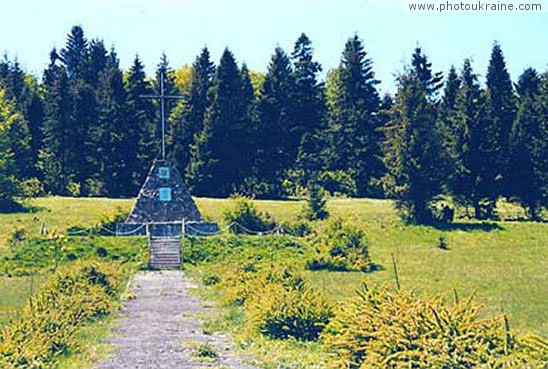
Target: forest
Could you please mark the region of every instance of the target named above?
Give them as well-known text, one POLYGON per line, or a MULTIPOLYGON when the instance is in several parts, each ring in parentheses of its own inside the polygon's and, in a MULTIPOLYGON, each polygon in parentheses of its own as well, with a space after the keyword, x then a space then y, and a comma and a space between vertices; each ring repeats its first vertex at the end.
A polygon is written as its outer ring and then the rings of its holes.
POLYGON ((526 68, 514 82, 509 75, 501 45, 494 41, 485 80, 481 82, 469 59, 459 61, 444 74, 434 68, 426 53, 418 46, 404 69, 396 76, 396 94, 380 96, 373 63, 360 36, 352 34, 343 46, 339 65, 327 71, 314 59, 312 42, 303 32, 290 52, 275 48, 265 73, 251 70, 227 48, 216 64, 205 46, 190 66, 172 68, 163 54, 153 76, 147 76, 142 61, 136 56, 129 70, 122 70, 115 48, 107 49, 101 39, 88 39, 79 25, 70 30, 63 48, 51 50, 49 63, 40 78, 23 71, 18 61, 5 58, 0 63, 0 211, 10 211, 20 198, 50 195, 123 198, 135 197, 154 159, 160 157, 160 111, 157 101, 142 97, 158 93, 162 74, 166 93, 184 98, 167 102, 167 155, 181 170, 193 195, 201 197, 227 197, 235 193, 260 199, 300 197, 317 184, 333 196, 394 198, 402 216, 410 222, 427 223, 448 218, 435 209, 441 200, 466 209, 467 214, 478 219, 495 219, 495 202, 502 197, 522 205, 530 219, 540 220, 548 199, 548 72, 526 68))

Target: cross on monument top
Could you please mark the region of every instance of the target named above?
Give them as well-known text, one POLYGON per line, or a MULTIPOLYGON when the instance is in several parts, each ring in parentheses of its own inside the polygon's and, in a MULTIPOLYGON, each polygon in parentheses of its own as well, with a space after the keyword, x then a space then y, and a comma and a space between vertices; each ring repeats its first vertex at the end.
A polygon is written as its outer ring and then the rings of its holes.
POLYGON ((166 95, 164 89, 164 73, 162 70, 160 73, 160 94, 148 95, 141 95, 140 98, 151 99, 155 99, 160 100, 161 112, 161 120, 162 142, 161 150, 162 154, 162 160, 165 160, 166 156, 165 151, 165 99, 182 99, 185 97, 178 95, 166 95))

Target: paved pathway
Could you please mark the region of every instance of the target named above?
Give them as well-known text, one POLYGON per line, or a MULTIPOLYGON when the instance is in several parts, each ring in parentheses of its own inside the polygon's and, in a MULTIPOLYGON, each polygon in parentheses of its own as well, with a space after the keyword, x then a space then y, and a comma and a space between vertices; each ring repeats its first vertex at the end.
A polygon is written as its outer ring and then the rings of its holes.
POLYGON ((99 369, 165 369, 210 368, 257 369, 255 367, 244 364, 230 352, 230 342, 227 336, 219 334, 205 335, 202 330, 202 323, 196 316, 214 312, 198 298, 189 294, 189 289, 197 287, 180 271, 160 271, 158 272, 140 272, 133 277, 130 288, 136 298, 124 301, 115 335, 107 340, 116 348, 109 360, 98 365, 99 369), (205 362, 196 357, 196 348, 205 342, 213 347, 220 357, 213 361, 205 362))

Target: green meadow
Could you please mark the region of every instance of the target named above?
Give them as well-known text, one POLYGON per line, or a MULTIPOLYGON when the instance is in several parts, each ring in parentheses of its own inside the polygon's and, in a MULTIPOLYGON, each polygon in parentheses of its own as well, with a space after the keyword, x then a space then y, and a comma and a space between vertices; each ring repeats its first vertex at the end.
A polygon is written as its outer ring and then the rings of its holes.
MULTIPOLYGON (((513 328, 533 331, 548 337, 548 225, 543 223, 506 221, 486 222, 460 220, 442 229, 424 226, 408 226, 400 222, 390 200, 358 199, 329 199, 328 206, 331 215, 350 219, 366 231, 372 260, 382 268, 372 273, 351 272, 305 271, 305 276, 335 302, 352 295, 361 282, 365 280, 371 283, 395 283, 392 255, 395 259, 401 285, 419 292, 438 293, 451 298, 455 292, 461 297, 475 293, 477 301, 484 305, 484 314, 491 315, 503 312, 509 314, 513 328), (439 249, 440 236, 444 238, 449 250, 439 249)), ((0 254, 9 252, 8 240, 14 230, 24 228, 29 237, 38 236, 43 222, 50 229, 64 230, 72 226, 91 226, 111 217, 118 211, 129 211, 134 200, 90 199, 51 197, 29 200, 28 204, 34 212, 0 215, 0 254)), ((22 307, 31 290, 31 285, 39 283, 29 277, 10 277, 0 276, 0 322, 22 307)), ((256 208, 271 214, 277 222, 293 220, 302 208, 302 201, 255 201, 256 208)), ((197 198, 196 203, 206 219, 223 222, 223 211, 230 206, 230 200, 197 198)), ((513 206, 506 204, 500 207, 502 216, 517 211, 513 206)), ((298 254, 289 257, 299 258, 298 254)))

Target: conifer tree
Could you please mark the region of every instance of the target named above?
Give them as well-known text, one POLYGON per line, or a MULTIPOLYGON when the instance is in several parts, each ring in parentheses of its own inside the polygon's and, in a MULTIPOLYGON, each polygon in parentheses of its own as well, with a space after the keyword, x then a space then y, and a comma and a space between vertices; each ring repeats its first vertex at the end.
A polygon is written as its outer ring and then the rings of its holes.
MULTIPOLYGON (((318 148, 311 144, 313 137, 318 135, 320 129, 324 128, 325 106, 323 83, 320 82, 318 76, 322 69, 320 64, 313 60, 313 54, 312 43, 306 34, 302 33, 296 42, 294 48, 291 58, 294 67, 293 74, 295 83, 295 87, 293 95, 293 103, 298 107, 295 111, 295 129, 290 138, 296 142, 293 144, 299 147, 299 156, 316 157, 319 155, 319 151, 307 152, 309 150, 318 150, 318 148)), ((314 171, 314 166, 305 165, 304 160, 299 160, 299 166, 307 172, 314 171)))
POLYGON ((249 158, 245 149, 249 139, 249 122, 246 109, 243 103, 242 92, 243 91, 241 74, 233 55, 229 50, 225 49, 221 58, 212 89, 212 102, 206 113, 204 128, 198 136, 191 153, 191 159, 189 171, 189 179, 195 194, 213 196, 227 196, 239 188, 249 170, 249 158))
POLYGON ((185 99, 177 103, 169 119, 170 125, 170 157, 174 159, 179 166, 181 170, 185 170, 189 164, 190 160, 190 149, 195 140, 195 136, 203 130, 205 113, 209 105, 208 92, 211 87, 215 72, 215 68, 210 59, 209 50, 205 47, 197 57, 191 68, 190 89, 185 99))
POLYGON ((111 50, 107 58, 107 62, 99 77, 98 94, 98 124, 94 135, 100 143, 96 154, 99 158, 100 168, 96 177, 96 195, 103 194, 113 197, 128 197, 134 195, 133 187, 126 182, 133 177, 129 164, 137 161, 134 148, 135 142, 131 134, 135 129, 127 118, 126 95, 124 87, 123 74, 119 67, 119 62, 115 51, 111 50))
POLYGON ((127 96, 127 115, 128 123, 126 132, 127 140, 136 148, 131 151, 136 154, 131 154, 126 163, 131 173, 131 192, 136 193, 147 173, 153 160, 161 156, 161 148, 155 104, 152 100, 143 98, 143 96, 152 94, 153 90, 145 75, 144 66, 137 55, 125 78, 125 88, 127 96))
POLYGON ((373 180, 382 176, 384 169, 381 159, 381 149, 380 145, 382 134, 379 130, 381 123, 377 115, 380 105, 380 99, 375 86, 379 83, 375 78, 371 59, 367 55, 359 36, 355 35, 346 42, 338 72, 332 75, 337 79, 333 81, 330 93, 328 94, 329 122, 328 134, 330 143, 327 152, 327 167, 331 170, 342 170, 349 171, 358 185, 358 195, 370 195, 377 194, 373 180))
POLYGON ((65 67, 68 78, 72 80, 83 78, 87 75, 89 64, 88 59, 89 55, 88 42, 84 34, 82 27, 78 26, 74 26, 69 34, 68 33, 66 44, 64 48, 60 50, 59 56, 61 61, 65 67))
POLYGON ((443 77, 441 72, 432 72, 432 63, 428 61, 427 56, 422 51, 421 47, 416 47, 412 56, 411 67, 415 78, 423 84, 427 98, 436 103, 438 98, 438 93, 443 86, 443 77))
POLYGON ((447 75, 444 87, 441 110, 442 119, 448 119, 452 112, 454 111, 461 82, 459 77, 454 66, 451 67, 447 75))
MULTIPOLYGON (((155 79, 154 84, 154 89, 157 94, 160 94, 160 78, 162 74, 163 76, 164 93, 167 95, 178 95, 179 93, 175 83, 175 74, 172 68, 170 67, 169 62, 165 53, 162 53, 161 60, 157 66, 155 79)), ((176 101, 171 99, 165 100, 165 116, 169 117, 173 108, 175 105, 176 101)), ((158 116, 157 121, 160 121, 161 117, 160 115, 161 113, 158 108, 158 116)))
POLYGON ((542 107, 541 87, 545 95, 548 91, 547 81, 542 81, 537 72, 533 68, 528 68, 520 75, 517 85, 517 91, 519 98, 517 117, 512 130, 510 145, 509 175, 508 176, 509 192, 517 197, 522 205, 526 208, 529 216, 532 220, 540 220, 539 209, 548 204, 548 163, 548 143, 546 139, 548 135, 547 111, 546 106, 542 107))
POLYGON ((50 53, 50 64, 44 73, 44 101, 43 144, 39 154, 39 160, 38 165, 42 174, 46 190, 58 194, 65 194, 68 183, 74 176, 74 169, 72 165, 74 157, 79 150, 80 139, 74 135, 71 116, 72 101, 69 89, 69 83, 66 69, 58 64, 58 55, 55 49, 50 53))
POLYGON ((260 121, 260 151, 258 156, 257 171, 260 179, 268 185, 271 197, 278 197, 282 195, 283 191, 281 186, 285 171, 292 166, 297 155, 297 143, 293 138, 296 127, 295 105, 292 97, 294 93, 295 85, 294 76, 290 60, 284 50, 278 47, 272 55, 259 97, 258 106, 258 113, 260 121))
POLYGON ((384 184, 388 193, 396 198, 396 204, 404 219, 421 224, 432 222, 434 218, 431 209, 431 204, 435 197, 441 193, 444 174, 444 164, 440 130, 438 126, 434 95, 436 91, 435 85, 437 80, 437 75, 432 73, 429 63, 425 55, 416 52, 413 58, 412 67, 407 73, 400 76, 398 82, 398 89, 391 113, 391 120, 385 129, 386 135, 385 160, 388 172, 384 179, 384 184), (414 62, 420 59, 420 63, 414 62))
POLYGON ((448 117, 448 123, 452 136, 451 145, 454 171, 450 176, 449 188, 457 203, 466 207, 467 213, 469 206, 473 206, 475 218, 484 219, 493 215, 494 203, 496 199, 496 194, 493 189, 496 183, 498 170, 498 147, 496 137, 492 134, 498 129, 489 118, 489 106, 486 94, 481 91, 477 78, 472 69, 470 60, 466 59, 463 65, 460 78, 462 83, 457 95, 454 113, 448 117))
POLYGON ((508 176, 508 167, 510 147, 509 145, 512 126, 516 115, 516 110, 514 93, 511 79, 507 70, 503 54, 499 43, 494 43, 492 50, 486 78, 486 82, 489 99, 490 108, 489 109, 493 126, 497 126, 497 141, 500 148, 498 160, 499 160, 498 166, 499 174, 502 178, 498 186, 492 189, 495 193, 502 193, 503 188, 507 187, 505 181, 508 176))

